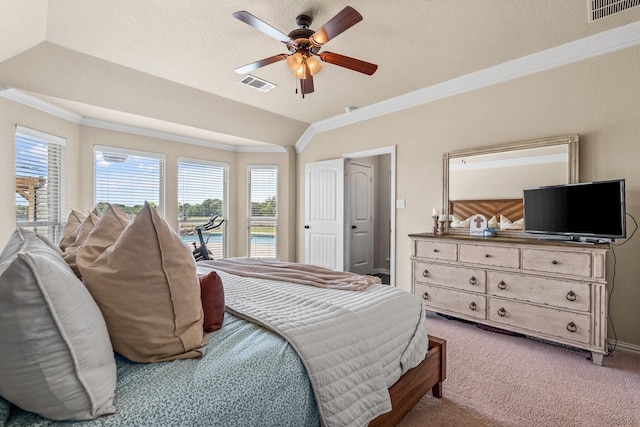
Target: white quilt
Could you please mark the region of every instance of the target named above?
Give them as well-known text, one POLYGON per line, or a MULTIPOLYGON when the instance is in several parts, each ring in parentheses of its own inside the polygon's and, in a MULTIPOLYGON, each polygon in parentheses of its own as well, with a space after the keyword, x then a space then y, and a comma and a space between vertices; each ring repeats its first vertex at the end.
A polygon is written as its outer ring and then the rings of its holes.
MULTIPOLYGON (((327 289, 290 283, 235 276, 218 271, 223 281, 227 308, 232 313, 269 328, 284 337, 298 353, 307 371, 316 396, 322 425, 327 426, 364 426, 379 415, 391 410, 388 388, 403 374, 423 360, 428 348, 426 325, 421 300, 403 290, 383 285, 372 285, 362 292, 327 289)), ((199 273, 210 271, 208 267, 198 266, 199 273)))

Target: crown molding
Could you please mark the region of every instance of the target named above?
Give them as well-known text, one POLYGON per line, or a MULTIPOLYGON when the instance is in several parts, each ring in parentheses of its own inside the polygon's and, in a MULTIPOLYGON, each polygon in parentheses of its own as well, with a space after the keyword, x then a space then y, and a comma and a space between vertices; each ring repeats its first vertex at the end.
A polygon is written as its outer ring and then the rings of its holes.
POLYGON ((238 146, 220 143, 198 138, 184 136, 171 133, 111 122, 88 118, 83 118, 79 124, 85 126, 125 133, 147 137, 172 141, 174 142, 183 143, 228 151, 239 152, 286 152, 286 148, 281 146, 238 146))
POLYGON ((203 139, 184 136, 171 133, 106 121, 84 117, 65 109, 13 88, 0 89, 0 96, 55 116, 79 125, 114 131, 148 137, 201 146, 228 151, 253 153, 266 152, 287 152, 287 148, 280 146, 238 146, 229 144, 225 144, 203 139))
POLYGON ((399 111, 508 81, 631 47, 640 45, 640 20, 617 28, 599 33, 552 48, 525 56, 450 80, 395 97, 320 121, 312 123, 295 144, 296 153, 302 152, 316 134, 399 111))
POLYGON ((30 107, 44 112, 77 124, 80 124, 83 117, 79 115, 60 107, 54 105, 31 95, 25 93, 13 88, 7 88, 0 91, 0 95, 6 98, 30 107))

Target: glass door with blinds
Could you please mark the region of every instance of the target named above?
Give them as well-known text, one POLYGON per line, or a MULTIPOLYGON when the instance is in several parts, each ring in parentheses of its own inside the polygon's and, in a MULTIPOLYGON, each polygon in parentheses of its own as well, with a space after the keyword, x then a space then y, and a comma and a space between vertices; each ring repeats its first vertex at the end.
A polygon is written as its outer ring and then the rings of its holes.
POLYGON ((17 226, 29 229, 48 238, 52 243, 57 243, 60 236, 65 216, 65 186, 66 166, 65 153, 66 139, 21 126, 17 126, 15 137, 15 171, 16 191, 15 195, 16 217, 17 226))
POLYGON ((214 259, 227 257, 227 197, 228 165, 224 164, 199 160, 180 158, 178 162, 178 213, 179 233, 182 239, 191 249, 195 249, 194 245, 199 245, 199 239, 196 228, 216 216, 215 224, 224 220, 221 226, 208 230, 203 230, 203 238, 209 251, 214 259))
POLYGON ((248 257, 271 259, 277 259, 277 203, 278 169, 277 165, 249 165, 248 170, 249 202, 248 229, 248 257))

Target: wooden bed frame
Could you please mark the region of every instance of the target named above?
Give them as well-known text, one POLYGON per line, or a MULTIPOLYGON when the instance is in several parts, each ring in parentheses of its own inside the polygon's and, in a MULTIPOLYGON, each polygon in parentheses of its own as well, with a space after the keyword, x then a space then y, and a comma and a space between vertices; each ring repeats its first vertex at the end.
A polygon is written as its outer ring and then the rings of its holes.
POLYGON ((443 382, 446 378, 446 341, 440 338, 429 335, 429 350, 424 360, 417 366, 408 371, 393 385, 389 389, 392 405, 392 411, 379 416, 370 423, 369 427, 395 426, 431 388, 434 397, 439 398, 443 397, 443 382))
POLYGON ((488 220, 495 215, 497 220, 500 221, 500 215, 507 217, 510 221, 515 221, 523 218, 523 199, 493 199, 489 200, 449 200, 448 211, 450 215, 454 215, 458 220, 464 220, 475 214, 483 214, 488 220))

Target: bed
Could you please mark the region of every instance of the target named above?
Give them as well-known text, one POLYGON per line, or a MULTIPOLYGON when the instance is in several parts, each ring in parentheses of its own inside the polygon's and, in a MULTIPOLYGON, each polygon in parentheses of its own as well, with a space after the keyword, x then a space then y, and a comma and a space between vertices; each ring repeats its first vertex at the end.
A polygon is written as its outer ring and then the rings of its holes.
MULTIPOLYGON (((137 363, 115 354, 115 411, 91 420, 75 421, 74 426, 186 425, 264 426, 268 425, 312 426, 363 425, 395 425, 430 389, 435 397, 442 397, 442 383, 446 376, 446 341, 427 335, 424 312, 421 302, 405 291, 374 283, 361 291, 326 288, 231 274, 206 261, 194 267, 201 276, 216 270, 224 285, 224 323, 220 329, 209 334, 204 348, 199 349, 201 356, 156 363, 137 363)), ((57 421, 23 410, 0 398, 0 426, 45 426, 70 425, 64 421, 57 421)), ((147 248, 146 255, 159 263, 163 256, 184 248, 178 239, 173 252, 166 250, 174 235, 155 213, 147 211, 152 220, 143 223, 154 232, 162 250, 155 254, 153 247, 147 248), (166 226, 166 233, 157 231, 166 226)), ((26 242, 32 245, 31 251, 47 252, 46 267, 58 268, 58 273, 50 272, 46 282, 54 281, 54 274, 67 275, 65 287, 70 284, 68 275, 74 275, 60 255, 39 239, 27 235, 26 242)), ((138 224, 126 226, 116 242, 145 234, 141 219, 138 224)), ((114 230, 105 213, 94 229, 114 230)), ((78 289, 90 288, 91 277, 87 273, 78 284, 78 289)), ((108 251, 112 257, 119 243, 112 244, 108 251)), ((98 303, 106 320, 108 311, 98 303)), ((132 267, 141 271, 139 259, 132 267)), ((91 246, 91 233, 84 244, 91 246)), ((14 252, 28 249, 8 248, 14 252)), ((126 248, 136 247, 127 241, 126 248)), ((89 272, 81 265, 80 272, 89 272)), ((26 238, 20 237, 18 247, 26 238)), ((0 339, 6 340, 1 330, 0 339)), ((109 335, 115 344, 110 328, 109 335)))
MULTIPOLYGON (((116 354, 117 377, 115 405, 117 409, 116 413, 96 420, 74 422, 73 426, 198 425, 256 426, 272 425, 311 426, 320 425, 317 403, 307 373, 296 351, 279 334, 227 311, 223 328, 210 335, 203 358, 144 364, 134 363, 116 354)), ((424 360, 401 376, 389 389, 393 410, 377 417, 368 425, 375 426, 395 425, 430 389, 435 397, 442 397, 442 383, 446 374, 446 342, 435 337, 429 337, 429 350, 424 360)), ((13 426, 59 426, 67 423, 43 418, 36 414, 13 407, 9 415, 9 404, 4 400, 5 410, 4 418, 0 409, 0 425, 13 426)), ((234 277, 221 273, 224 283, 233 283, 234 277)), ((384 293, 383 284, 377 291, 384 293)), ((351 291, 333 291, 334 294, 351 291)))
MULTIPOLYGON (((17 229, 0 256, 0 355, 3 365, 0 380, 0 418, 0 426, 46 426, 69 425, 66 419, 75 419, 74 426, 189 425, 261 426, 268 425, 315 426, 395 425, 430 389, 435 397, 441 397, 446 370, 446 342, 428 335, 422 301, 405 291, 366 280, 368 286, 361 288, 363 275, 354 282, 359 289, 346 290, 331 281, 330 286, 293 283, 288 277, 258 277, 246 273, 256 261, 245 259, 237 274, 227 268, 231 260, 197 262, 172 229, 148 204, 133 220, 110 208, 100 216, 92 214, 79 221, 75 244, 61 249, 34 233, 17 229), (221 328, 206 334, 207 313, 201 277, 218 277, 224 289, 221 328), (62 392, 57 391, 59 381, 73 383, 62 392), (127 348, 126 338, 134 337, 136 349, 127 348), (64 416, 79 404, 78 416, 64 416), (168 336, 158 335, 160 330, 169 327, 168 336), (154 348, 150 356, 139 350, 154 348), (56 416, 37 415, 49 410, 56 416), (33 405, 31 412, 18 408, 33 405), (185 313, 193 317, 184 323, 185 313)), ((287 272, 316 268, 300 264, 275 262, 287 272)), ((331 272, 332 277, 347 273, 331 272)))

